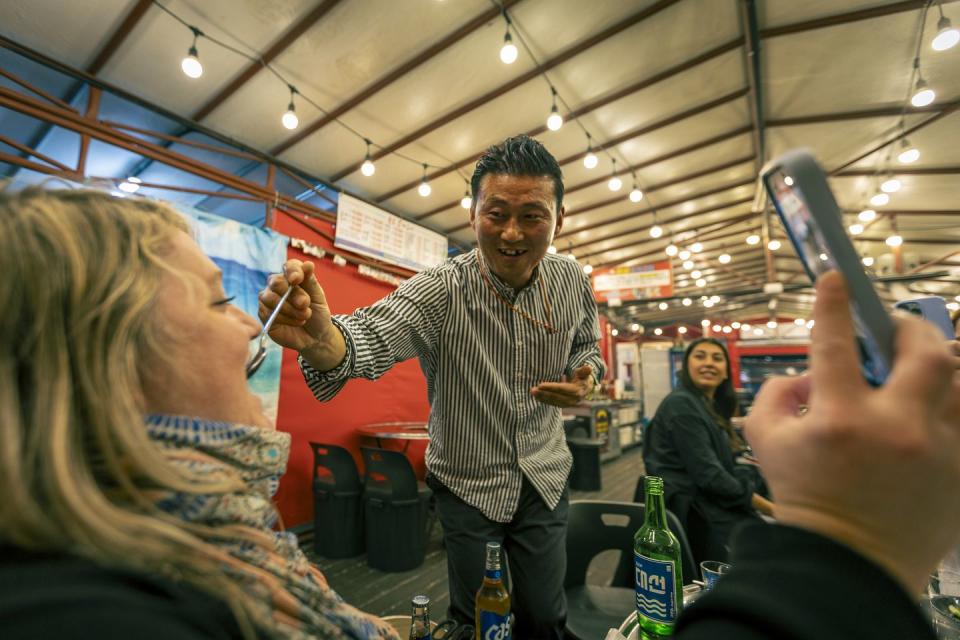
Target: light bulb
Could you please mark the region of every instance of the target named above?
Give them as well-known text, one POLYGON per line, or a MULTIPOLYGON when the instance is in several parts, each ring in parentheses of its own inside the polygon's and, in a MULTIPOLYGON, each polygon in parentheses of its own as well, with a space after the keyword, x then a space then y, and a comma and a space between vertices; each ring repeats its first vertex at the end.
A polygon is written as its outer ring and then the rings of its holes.
POLYGON ((693 261, 691 260, 685 260, 682 264, 683 268, 688 271, 692 270, 695 266, 693 261))
POLYGON ((613 328, 611 332, 611 335, 615 337, 619 335, 619 330, 615 328, 613 328))
POLYGON ((638 332, 640 331, 641 327, 638 323, 632 323, 630 327, 631 331, 634 332, 638 332))
POLYGON ((123 182, 117 185, 118 189, 126 193, 133 194, 139 189, 142 182, 140 179, 134 176, 130 176, 123 182))
POLYGON ((707 327, 710 326, 710 320, 706 319, 703 319, 701 322, 701 326, 703 327, 707 327))
MULTIPOLYGON (((749 331, 752 327, 753 326, 748 323, 743 323, 741 326, 741 328, 745 331, 749 331)), ((734 325, 736 324, 735 322, 734 325)))
POLYGON ((550 245, 546 251, 550 254, 555 254, 557 253, 557 249, 554 245, 550 245))
POLYGON ((658 308, 662 311, 664 311, 668 309, 669 305, 665 302, 661 302, 660 304, 659 302, 658 308))
POLYGON ((911 104, 915 107, 923 107, 929 105, 935 100, 936 96, 935 92, 927 86, 926 82, 922 78, 917 81, 916 91, 911 98, 911 104))
POLYGON ((937 25, 938 32, 931 44, 932 48, 937 51, 943 51, 951 48, 957 45, 960 40, 960 32, 956 28, 952 28, 949 19, 945 16, 941 16, 937 25))
POLYGON ((608 180, 608 186, 609 190, 614 191, 619 191, 622 186, 622 180, 615 175, 608 180))
POLYGON ((698 279, 702 277, 702 275, 701 271, 695 269, 695 270, 691 271, 690 276, 693 279, 698 279))
POLYGON ((722 328, 720 324, 715 324, 711 327, 713 331, 713 332, 717 333, 721 332, 722 328))
POLYGON ((655 225, 650 228, 649 233, 652 238, 660 238, 663 234, 663 230, 659 225, 655 225))
POLYGON ((802 318, 795 318, 794 323, 794 324, 798 326, 802 326, 805 325, 805 320, 802 318))
POLYGON ((732 332, 732 328, 730 326, 726 325, 725 324, 722 328, 722 332, 726 334, 728 334, 732 332))
POLYGON ((299 119, 295 112, 295 108, 292 102, 288 106, 288 110, 283 115, 281 120, 284 127, 290 130, 296 129, 299 124, 299 119))
POLYGON ((685 249, 680 251, 679 252, 678 256, 680 260, 684 261, 688 260, 691 256, 692 255, 690 251, 685 249))
POLYGON ((592 169, 597 166, 599 161, 597 156, 592 151, 588 151, 587 155, 583 159, 583 164, 586 169, 592 169))
POLYGON ((564 120, 557 110, 556 106, 554 105, 548 118, 546 123, 548 128, 552 131, 557 131, 563 126, 564 120))
POLYGON ((881 184, 881 190, 885 193, 894 193, 900 190, 902 184, 898 179, 894 178, 890 178, 881 184))
POLYGON ((585 274, 589 274, 588 275, 592 273, 593 269, 592 265, 588 264, 587 264, 583 266, 583 270, 585 274))
POLYGON ((369 177, 374 175, 376 169, 374 164, 368 156, 359 168, 363 176, 369 177))
POLYGON ((682 305, 685 306, 691 306, 693 301, 689 298, 683 298, 682 301, 682 305))
POLYGON ((771 320, 767 322, 766 326, 770 329, 776 329, 778 325, 776 321, 775 320, 771 320))
POLYGON ((518 54, 518 49, 513 43, 509 31, 506 32, 504 39, 504 43, 499 52, 501 61, 505 64, 511 64, 517 60, 518 54))
POLYGON ((665 248, 665 252, 667 256, 672 257, 676 256, 678 253, 678 248, 674 244, 670 244, 665 248))
POLYGON ((864 232, 864 225, 857 223, 849 225, 848 230, 851 235, 858 235, 864 232))
POLYGON ((888 194, 880 192, 871 197, 870 204, 874 206, 883 206, 889 203, 890 198, 888 194))
MULTIPOLYGON (((467 192, 462 198, 460 202, 461 207, 468 210, 472 207, 472 197, 467 192)), ((552 253, 556 253, 555 247, 552 253)))
POLYGON ((690 251, 695 254, 700 253, 703 251, 703 247, 702 243, 698 242, 694 242, 690 247, 690 251))
POLYGON ((898 235, 897 233, 886 238, 885 243, 890 247, 898 247, 903 244, 903 240, 902 236, 898 235))
POLYGON ((703 301, 703 305, 705 308, 709 308, 713 306, 714 306, 714 302, 708 299, 703 301))
POLYGON ((863 222, 869 222, 874 220, 877 216, 876 211, 871 209, 866 209, 859 212, 858 219, 863 222))
POLYGON ((705 287, 707 283, 705 279, 701 278, 695 281, 695 283, 697 287, 701 288, 705 287))
POLYGON ((432 189, 429 183, 423 180, 418 187, 418 194, 423 197, 428 197, 432 193, 432 189))
POLYGON ((663 332, 661 328, 657 327, 659 328, 655 328, 654 333, 654 334, 658 336, 662 335, 663 332))
POLYGON ((869 267, 873 265, 874 263, 874 258, 870 256, 863 256, 862 261, 863 265, 869 267))
POLYGON ((780 249, 782 245, 780 241, 775 239, 769 241, 767 246, 769 250, 774 251, 780 249))
POLYGON ((678 333, 682 335, 687 333, 687 328, 684 326, 679 326, 677 330, 678 333))
POLYGON ((898 161, 902 164, 910 164, 918 160, 920 156, 920 151, 914 147, 912 147, 906 139, 902 139, 902 147, 903 151, 898 155, 898 161))
POLYGON ((188 56, 181 61, 181 68, 184 74, 191 78, 195 79, 201 77, 203 73, 203 67, 198 58, 198 53, 195 46, 191 46, 188 52, 188 56))
POLYGON ((735 321, 731 323, 731 327, 735 330, 737 330, 741 328, 741 323, 737 321, 735 321))
POLYGON ((629 195, 629 199, 633 202, 636 203, 640 202, 643 198, 643 192, 638 187, 634 186, 629 195))
POLYGON ((751 246, 759 244, 760 240, 760 236, 756 234, 752 234, 746 237, 746 243, 751 246))
POLYGON ((732 259, 730 255, 726 253, 723 253, 718 256, 718 261, 722 264, 726 264, 730 263, 732 259))

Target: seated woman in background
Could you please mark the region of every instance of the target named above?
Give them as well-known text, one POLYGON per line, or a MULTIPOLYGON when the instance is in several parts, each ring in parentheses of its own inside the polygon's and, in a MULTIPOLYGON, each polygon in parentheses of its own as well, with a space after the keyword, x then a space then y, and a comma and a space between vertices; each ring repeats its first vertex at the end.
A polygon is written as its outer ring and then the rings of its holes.
POLYGON ((755 510, 768 515, 772 513, 772 504, 759 494, 763 483, 756 468, 749 464, 738 464, 736 458, 748 449, 729 421, 737 408, 727 352, 722 343, 709 337, 692 341, 684 355, 679 385, 662 401, 644 435, 643 456, 646 474, 663 477, 667 508, 676 514, 685 528, 697 559, 726 560, 730 533, 737 524, 758 519, 755 510))
POLYGON ((144 200, 115 198, 95 191, 28 191, 0 198, 0 387, 0 611, 5 637, 194 638, 198 637, 343 638, 398 637, 387 624, 344 603, 301 552, 292 534, 271 530, 278 517, 270 500, 286 465, 291 437, 272 428, 247 386, 245 367, 250 339, 258 333, 259 323, 230 304, 216 266, 188 235, 188 225, 172 209, 144 200))

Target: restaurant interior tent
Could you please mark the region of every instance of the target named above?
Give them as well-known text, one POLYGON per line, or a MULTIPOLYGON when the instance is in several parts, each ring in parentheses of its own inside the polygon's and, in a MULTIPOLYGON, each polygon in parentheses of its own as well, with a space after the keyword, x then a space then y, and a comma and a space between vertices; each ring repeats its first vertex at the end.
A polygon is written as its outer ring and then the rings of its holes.
MULTIPOLYGON (((666 261, 672 271, 672 287, 665 295, 601 304, 607 341, 675 339, 728 328, 733 323, 804 325, 812 308, 809 281, 756 181, 764 162, 793 147, 809 147, 828 172, 852 238, 884 301, 940 294, 955 308, 960 297, 960 46, 949 48, 950 22, 960 26, 960 3, 950 0, 314 0, 7 0, 0 4, 0 175, 9 189, 58 180, 164 200, 256 227, 264 227, 301 241, 288 255, 313 252, 335 311, 347 312, 387 295, 411 270, 333 245, 339 202, 344 193, 445 237, 450 255, 472 249, 468 181, 479 153, 508 136, 524 132, 540 139, 563 165, 566 217, 554 248, 597 273, 666 261)), ((357 447, 354 426, 377 420, 425 420, 427 413, 425 385, 415 362, 406 362, 378 383, 357 381, 329 405, 317 405, 302 382, 294 354, 286 353, 281 374, 278 427, 294 434, 294 449, 278 502, 288 526, 310 520, 308 440, 316 436, 357 447)))

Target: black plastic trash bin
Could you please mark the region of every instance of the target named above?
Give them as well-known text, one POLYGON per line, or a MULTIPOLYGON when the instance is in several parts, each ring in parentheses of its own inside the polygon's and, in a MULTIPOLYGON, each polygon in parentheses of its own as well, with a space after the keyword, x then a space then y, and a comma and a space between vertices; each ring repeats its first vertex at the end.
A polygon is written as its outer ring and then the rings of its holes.
POLYGON ((567 443, 573 457, 573 465, 570 476, 570 489, 584 491, 601 491, 602 485, 600 463, 600 449, 603 442, 597 439, 581 438, 568 438, 567 443))
POLYGON ((354 557, 364 552, 363 513, 361 498, 361 486, 355 461, 349 451, 339 446, 310 442, 314 457, 313 485, 314 505, 314 548, 317 554, 330 559, 354 557))

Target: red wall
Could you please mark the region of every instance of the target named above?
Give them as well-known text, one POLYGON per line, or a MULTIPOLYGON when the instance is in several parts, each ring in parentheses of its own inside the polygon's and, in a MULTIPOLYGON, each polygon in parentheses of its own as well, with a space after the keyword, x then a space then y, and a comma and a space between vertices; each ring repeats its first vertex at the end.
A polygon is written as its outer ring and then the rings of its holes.
MULTIPOLYGON (((416 359, 401 363, 377 381, 351 380, 339 394, 329 402, 321 403, 314 399, 300 373, 295 352, 285 349, 282 366, 277 428, 292 434, 290 460, 277 495, 277 502, 284 524, 288 527, 311 521, 313 517, 312 482, 312 455, 308 441, 341 445, 352 451, 362 474, 361 444, 371 444, 354 433, 357 426, 384 421, 426 421, 429 409, 426 394, 426 383, 416 359)), ((313 261, 317 266, 317 276, 326 293, 329 305, 334 313, 349 313, 384 297, 395 289, 392 285, 360 275, 353 264, 337 267, 329 257, 318 259, 291 247, 287 257, 313 261)), ((325 249, 332 249, 331 243, 283 213, 274 215, 273 229, 325 249)), ((422 478, 425 442, 412 442, 407 452, 422 478)), ((332 234, 332 225, 311 218, 310 224, 332 234)))

